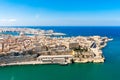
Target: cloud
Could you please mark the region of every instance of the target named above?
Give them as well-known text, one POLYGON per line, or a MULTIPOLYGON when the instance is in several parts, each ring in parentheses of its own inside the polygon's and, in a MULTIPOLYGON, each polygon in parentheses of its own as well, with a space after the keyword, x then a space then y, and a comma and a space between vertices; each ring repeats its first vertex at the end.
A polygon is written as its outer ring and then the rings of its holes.
POLYGON ((6 23, 11 22, 16 22, 16 19, 0 19, 0 22, 8 22, 6 23))

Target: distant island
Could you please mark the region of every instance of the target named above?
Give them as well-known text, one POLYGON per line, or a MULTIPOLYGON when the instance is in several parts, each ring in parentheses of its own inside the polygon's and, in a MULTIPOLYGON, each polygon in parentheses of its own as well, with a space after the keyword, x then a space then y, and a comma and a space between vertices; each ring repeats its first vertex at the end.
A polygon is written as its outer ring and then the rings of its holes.
POLYGON ((37 64, 59 64, 64 65, 72 63, 85 63, 90 62, 97 63, 104 62, 105 58, 103 55, 102 50, 107 44, 108 41, 113 40, 106 37, 96 36, 89 36, 85 37, 81 36, 73 37, 60 37, 65 35, 67 34, 61 33, 57 33, 52 30, 46 30, 48 31, 35 29, 25 28, 0 28, 0 66, 17 65, 37 64), (6 32, 17 32, 20 34, 16 36, 8 34, 3 34, 6 32))

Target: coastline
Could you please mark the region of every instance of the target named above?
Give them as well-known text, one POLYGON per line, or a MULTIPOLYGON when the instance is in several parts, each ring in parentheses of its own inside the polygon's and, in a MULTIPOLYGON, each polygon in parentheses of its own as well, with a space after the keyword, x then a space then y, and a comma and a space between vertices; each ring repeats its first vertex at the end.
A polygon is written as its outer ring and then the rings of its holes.
MULTIPOLYGON (((61 38, 63 37, 52 37, 49 35, 50 36, 41 35, 41 31, 32 29, 22 29, 12 28, 9 30, 14 32, 14 30, 20 32, 18 31, 23 31, 28 30, 28 32, 33 31, 32 33, 36 34, 36 31, 38 35, 28 36, 21 32, 19 36, 3 35, 1 36, 0 41, 1 39, 0 58, 0 66, 20 65, 37 64, 59 64, 64 65, 69 64, 73 62, 78 63, 86 63, 90 62, 97 63, 103 63, 105 59, 103 56, 102 48, 104 48, 107 44, 107 42, 112 40, 114 39, 109 39, 108 37, 94 36, 90 36, 84 37, 86 36, 67 37, 61 38)), ((48 30, 47 34, 53 34, 54 32, 50 30, 48 30)), ((46 34, 46 31, 43 31, 42 34, 46 34)), ((7 31, 7 29, 3 29, 3 31, 7 31)), ((59 35, 58 33, 57 35, 59 35)), ((1 30, 2 32, 2 29, 1 30)))
MULTIPOLYGON (((59 64, 61 63, 48 63, 50 62, 46 63, 42 63, 38 61, 30 61, 26 62, 22 62, 12 63, 4 64, 0 64, 0 67, 9 66, 14 66, 27 65, 37 65, 50 64, 54 64, 65 65, 70 64, 72 63, 59 64)), ((98 60, 99 61, 95 60, 97 61, 88 60, 80 61, 75 61, 74 63, 71 64, 77 63, 92 63, 90 62, 95 63, 103 63, 104 62, 104 58, 102 59, 100 60, 102 61, 98 60)))
POLYGON ((4 66, 2 67, 7 66, 14 66, 17 65, 15 66, 20 65, 30 65, 43 64, 52 64, 50 63, 42 63, 38 61, 31 61, 27 62, 22 62, 14 63, 2 64, 0 66, 4 66))
MULTIPOLYGON (((6 66, 2 67, 1 65, 0 69, 1 79, 5 80, 9 80, 9 79, 13 80, 14 77, 14 80, 28 80, 26 79, 33 80, 56 80, 55 76, 56 77, 60 79, 58 80, 62 80, 63 78, 67 80, 74 80, 78 76, 80 80, 82 79, 85 80, 89 80, 87 79, 94 80, 104 80, 104 79, 108 80, 112 80, 116 79, 119 80, 119 75, 120 67, 119 69, 120 63, 120 57, 119 59, 120 53, 119 46, 120 42, 120 38, 118 33, 120 33, 120 27, 119 29, 113 28, 115 29, 108 28, 104 30, 104 28, 99 28, 97 30, 94 28, 92 27, 90 30, 92 31, 88 31, 88 28, 86 31, 85 30, 86 28, 83 29, 78 27, 78 28, 75 27, 75 30, 74 27, 72 29, 74 30, 72 30, 68 28, 70 27, 66 28, 70 30, 66 30, 65 33, 68 33, 67 35, 69 36, 70 35, 69 31, 71 32, 72 31, 73 36, 81 35, 82 36, 91 36, 95 34, 102 36, 107 36, 109 38, 113 38, 113 41, 108 42, 106 46, 103 49, 102 47, 103 54, 105 58, 105 62, 101 63, 92 63, 94 62, 88 63, 76 63, 70 64, 63 66, 62 66, 58 64, 40 64, 20 65, 14 66, 16 65, 10 66, 6 66), (85 35, 83 35, 84 33, 85 32, 87 34, 85 35), (47 77, 44 76, 48 75, 47 76, 47 77), (76 31, 77 28, 78 30, 76 31), (83 32, 80 31, 84 31, 84 32, 83 32), (102 29, 102 31, 100 30, 102 29), (79 34, 76 34, 77 33, 79 34)), ((59 28, 55 28, 56 31, 60 29, 59 28)), ((65 31, 60 31, 64 33, 64 32, 65 31)), ((64 29, 63 27, 62 29, 64 29)))

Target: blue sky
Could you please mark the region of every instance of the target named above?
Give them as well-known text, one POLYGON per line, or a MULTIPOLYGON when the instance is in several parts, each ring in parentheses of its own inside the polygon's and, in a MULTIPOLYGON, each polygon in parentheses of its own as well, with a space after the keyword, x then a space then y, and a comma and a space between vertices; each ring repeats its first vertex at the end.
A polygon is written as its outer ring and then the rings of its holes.
POLYGON ((110 26, 120 26, 120 0, 0 0, 0 26, 12 26, 10 25, 18 26, 16 25, 25 26, 34 26, 32 25, 39 26, 110 26))

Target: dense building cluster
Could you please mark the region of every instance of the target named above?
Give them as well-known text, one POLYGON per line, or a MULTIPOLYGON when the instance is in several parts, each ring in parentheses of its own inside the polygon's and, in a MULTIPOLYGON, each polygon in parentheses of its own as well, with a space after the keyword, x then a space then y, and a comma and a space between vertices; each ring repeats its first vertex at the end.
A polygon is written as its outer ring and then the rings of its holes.
POLYGON ((1 65, 3 63, 7 64, 8 63, 17 62, 32 61, 36 61, 42 63, 60 63, 64 62, 68 63, 75 62, 83 62, 81 63, 90 62, 104 62, 104 57, 101 49, 106 46, 106 43, 110 40, 106 37, 94 36, 82 37, 84 36, 70 37, 63 37, 65 38, 59 37, 53 37, 42 35, 33 35, 31 36, 25 35, 22 31, 19 36, 5 35, 0 35, 0 61, 1 65), (7 60, 8 58, 9 62, 7 60))

